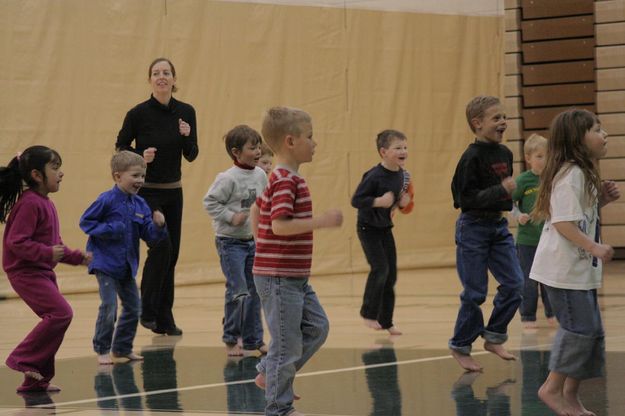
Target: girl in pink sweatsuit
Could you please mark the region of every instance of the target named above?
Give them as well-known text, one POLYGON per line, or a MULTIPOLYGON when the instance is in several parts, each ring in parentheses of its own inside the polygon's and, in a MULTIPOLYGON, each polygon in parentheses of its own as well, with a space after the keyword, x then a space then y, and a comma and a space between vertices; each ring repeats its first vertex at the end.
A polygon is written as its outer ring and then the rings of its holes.
POLYGON ((3 267, 14 290, 35 313, 42 319, 20 344, 11 353, 6 360, 7 366, 24 374, 24 382, 17 388, 17 392, 40 391, 57 391, 61 389, 49 383, 54 375, 54 358, 73 316, 71 307, 60 293, 53 268, 60 262, 76 265, 89 263, 91 256, 78 250, 71 250, 64 246, 60 236, 58 216, 54 205, 48 197, 49 193, 58 191, 63 175, 60 155, 55 151, 44 146, 32 146, 11 160, 8 166, 0 168, 0 222, 6 223, 3 240, 3 267), (24 181, 28 188, 24 190, 24 181))

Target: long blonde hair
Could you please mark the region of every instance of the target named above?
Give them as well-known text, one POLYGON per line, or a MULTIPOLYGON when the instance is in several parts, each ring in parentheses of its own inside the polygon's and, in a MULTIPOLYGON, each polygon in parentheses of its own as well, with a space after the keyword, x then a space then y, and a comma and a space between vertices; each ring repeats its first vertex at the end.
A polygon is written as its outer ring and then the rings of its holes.
POLYGON ((597 165, 585 143, 585 134, 599 121, 596 115, 589 111, 581 109, 571 109, 558 114, 553 120, 550 131, 551 135, 549 142, 545 167, 541 175, 541 181, 535 206, 531 216, 538 220, 546 220, 550 218, 550 200, 553 187, 555 183, 568 169, 565 165, 577 165, 582 170, 585 180, 585 193, 589 206, 597 202, 598 192, 601 188, 601 181, 597 165))

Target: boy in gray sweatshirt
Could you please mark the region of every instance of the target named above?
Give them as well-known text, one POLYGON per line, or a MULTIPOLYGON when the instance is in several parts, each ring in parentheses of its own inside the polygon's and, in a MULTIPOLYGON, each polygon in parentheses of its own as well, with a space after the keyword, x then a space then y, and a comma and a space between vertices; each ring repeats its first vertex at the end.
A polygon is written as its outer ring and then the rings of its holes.
POLYGON ((203 200, 204 207, 213 219, 216 245, 222 269, 226 279, 225 301, 222 339, 225 344, 228 356, 236 356, 266 353, 267 349, 263 341, 263 333, 260 301, 253 280, 252 269, 255 252, 255 245, 249 219, 250 207, 261 194, 267 183, 267 177, 262 168, 256 166, 261 154, 261 135, 253 129, 245 125, 239 125, 230 130, 224 137, 227 152, 234 162, 234 166, 218 174, 203 200))

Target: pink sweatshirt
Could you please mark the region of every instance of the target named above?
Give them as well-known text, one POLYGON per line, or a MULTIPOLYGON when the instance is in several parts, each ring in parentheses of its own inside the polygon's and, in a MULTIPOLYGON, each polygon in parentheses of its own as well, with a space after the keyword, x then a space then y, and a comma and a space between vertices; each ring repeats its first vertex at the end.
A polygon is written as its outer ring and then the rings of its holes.
MULTIPOLYGON (((35 191, 29 189, 22 194, 11 210, 5 228, 3 240, 3 257, 2 262, 4 271, 10 276, 23 273, 52 272, 57 263, 53 259, 52 246, 63 244, 60 236, 58 216, 53 202, 47 197, 41 195, 35 191)), ((65 254, 60 262, 77 265, 83 261, 83 255, 80 250, 71 250, 65 247, 65 254)))

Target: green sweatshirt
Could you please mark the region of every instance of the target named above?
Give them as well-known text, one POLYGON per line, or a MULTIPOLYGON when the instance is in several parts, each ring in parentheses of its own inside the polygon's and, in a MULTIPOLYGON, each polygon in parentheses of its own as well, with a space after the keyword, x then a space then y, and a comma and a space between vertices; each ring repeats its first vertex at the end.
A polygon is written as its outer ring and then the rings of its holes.
MULTIPOLYGON (((527 170, 520 174, 516 179, 517 188, 512 192, 512 200, 518 207, 521 213, 529 214, 534 207, 538 191, 539 183, 539 177, 530 170, 527 170)), ((518 224, 517 243, 521 245, 536 246, 538 245, 544 222, 535 223, 530 220, 524 225, 518 224)))

